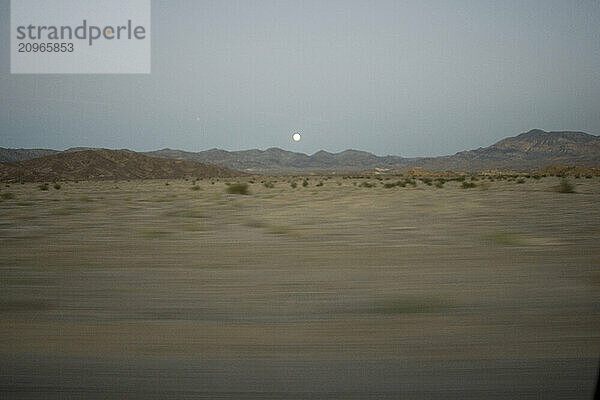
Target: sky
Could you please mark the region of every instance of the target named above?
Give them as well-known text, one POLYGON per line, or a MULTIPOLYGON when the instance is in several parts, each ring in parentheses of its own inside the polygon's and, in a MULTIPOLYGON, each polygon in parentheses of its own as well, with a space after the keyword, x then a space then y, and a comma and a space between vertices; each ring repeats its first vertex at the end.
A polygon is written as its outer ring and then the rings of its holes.
POLYGON ((144 151, 168 148, 196 151, 217 148, 232 150, 279 148, 311 154, 320 150, 338 152, 347 149, 365 150, 380 155, 398 155, 408 157, 445 155, 494 144, 498 140, 537 128, 547 130, 574 130, 600 135, 600 0, 485 1, 354 1, 350 0, 306 1, 218 1, 176 0, 152 1, 152 74, 141 75, 24 75, 10 74, 10 0, 0 0, 0 147, 62 149, 85 146, 144 151), (290 139, 295 130, 303 135, 299 144, 290 139))

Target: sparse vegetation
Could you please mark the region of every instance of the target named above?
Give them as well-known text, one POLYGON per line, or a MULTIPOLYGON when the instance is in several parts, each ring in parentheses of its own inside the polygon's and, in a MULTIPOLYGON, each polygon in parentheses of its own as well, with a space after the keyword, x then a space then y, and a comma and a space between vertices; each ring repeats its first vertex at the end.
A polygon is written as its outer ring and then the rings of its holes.
POLYGON ((48 191, 49 189, 49 185, 46 183, 42 184, 41 184, 38 186, 39 190, 44 191, 48 191))
POLYGON ((508 232, 495 232, 497 233, 492 233, 486 236, 486 241, 491 244, 495 245, 504 246, 515 246, 521 244, 521 240, 520 240, 518 235, 508 232))
POLYGON ((59 190, 61 189, 61 185, 58 183, 54 183, 53 187, 54 187, 55 190, 59 190))
POLYGON ((373 312, 379 314, 406 314, 425 313, 436 312, 443 308, 443 304, 437 299, 426 297, 419 298, 411 296, 401 298, 382 301, 375 305, 373 312))
POLYGON ((147 239, 155 239, 163 237, 169 234, 169 232, 163 230, 157 229, 145 229, 138 231, 136 236, 147 239))
POLYGON ((307 187, 308 186, 308 182, 305 178, 302 183, 303 188, 304 187, 307 187))
POLYGON ((74 207, 62 207, 58 208, 51 210, 51 214, 53 215, 62 216, 72 215, 72 213, 78 210, 74 207))
POLYGON ((194 191, 198 191, 201 190, 201 187, 197 185, 195 185, 189 188, 194 191))
POLYGON ((417 185, 417 183, 414 179, 408 178, 407 177, 404 181, 404 185, 410 184, 411 185, 414 187, 418 186, 417 185))
POLYGON ((250 186, 246 183, 236 183, 228 186, 227 190, 226 188, 227 193, 231 194, 248 195, 249 193, 248 186, 250 186))
POLYGON ((520 178, 515 182, 518 184, 523 184, 525 183, 525 179, 521 178, 520 178))
POLYGON ((555 188, 557 192, 562 193, 575 193, 575 185, 571 184, 567 178, 562 178, 558 186, 555 188))
POLYGON ((14 194, 10 192, 3 192, 0 196, 3 200, 15 199, 14 198, 14 194))
POLYGON ((297 187, 297 183, 294 181, 293 180, 290 184, 291 187, 295 189, 297 187))
POLYGON ((264 187, 267 188, 274 188, 274 183, 270 181, 265 181, 267 182, 263 182, 264 187))
POLYGON ((375 186, 375 184, 373 184, 367 181, 362 182, 359 186, 360 187, 371 188, 375 186))
POLYGON ((461 187, 464 189, 475 188, 477 186, 474 182, 470 182, 462 181, 462 183, 461 187))
POLYGON ((266 225, 267 224, 262 221, 255 219, 250 219, 252 220, 247 220, 244 225, 245 225, 252 228, 262 228, 266 226, 266 225))
POLYGON ((288 226, 284 225, 269 225, 265 227, 265 232, 270 234, 281 235, 291 234, 293 233, 292 229, 288 226))

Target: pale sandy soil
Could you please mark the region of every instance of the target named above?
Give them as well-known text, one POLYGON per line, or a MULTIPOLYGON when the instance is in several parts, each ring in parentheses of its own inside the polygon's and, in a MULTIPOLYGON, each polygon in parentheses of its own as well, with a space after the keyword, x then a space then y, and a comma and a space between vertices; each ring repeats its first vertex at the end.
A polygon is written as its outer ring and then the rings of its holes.
MULTIPOLYGON (((157 376, 170 376, 165 365, 176 365, 197 378, 185 390, 205 398, 287 398, 276 394, 296 379, 296 398, 351 398, 363 376, 363 398, 397 398, 393 382, 387 386, 363 371, 389 364, 401 377, 418 364, 423 378, 409 386, 417 399, 451 392, 458 398, 470 398, 466 393, 482 393, 504 378, 514 398, 536 398, 536 393, 557 393, 556 398, 591 398, 600 350, 600 179, 572 179, 578 193, 561 195, 553 190, 559 178, 527 179, 524 184, 504 181, 487 182, 473 189, 462 189, 457 182, 447 182, 442 189, 430 186, 384 188, 377 179, 310 178, 308 187, 290 187, 289 177, 258 177, 247 196, 225 194, 227 179, 198 181, 201 190, 191 190, 192 181, 69 182, 42 192, 36 184, 2 186, 0 194, 12 193, 0 202, 0 391, 10 398, 57 398, 90 397, 92 383, 72 386, 72 382, 104 373, 98 384, 114 396, 135 398, 138 385, 119 380, 118 365, 128 365, 126 377, 144 377, 145 366, 153 363, 157 376), (239 365, 263 362, 263 371, 305 368, 305 376, 272 379, 274 372, 248 377, 254 370, 239 365), (356 367, 356 376, 338 371, 315 387, 321 369, 334 362, 356 367), (195 362, 239 363, 211 380, 195 362), (455 380, 444 364, 460 362, 464 371, 455 380), (553 371, 528 379, 522 377, 530 371, 553 371), (437 378, 452 382, 435 392, 437 378), (364 181, 379 183, 373 188, 354 186, 364 181), (264 188, 260 180, 274 181, 275 188, 264 188), (488 367, 487 382, 476 376, 488 367), (227 397, 226 381, 236 381, 227 397)), ((161 385, 149 378, 143 397, 161 396, 161 385)))

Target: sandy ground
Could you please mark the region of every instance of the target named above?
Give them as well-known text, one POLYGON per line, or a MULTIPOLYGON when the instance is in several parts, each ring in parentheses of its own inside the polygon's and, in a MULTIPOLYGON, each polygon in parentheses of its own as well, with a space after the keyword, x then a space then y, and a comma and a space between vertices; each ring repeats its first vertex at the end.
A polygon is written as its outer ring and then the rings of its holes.
POLYGON ((574 179, 577 194, 555 193, 558 178, 526 179, 522 185, 514 181, 476 181, 477 187, 463 190, 458 182, 448 182, 441 188, 424 185, 388 188, 375 178, 312 177, 305 188, 300 177, 255 177, 248 196, 225 193, 227 179, 215 180, 187 181, 63 182, 60 189, 39 190, 38 184, 14 184, 0 189, 0 391, 2 398, 378 398, 591 398, 597 380, 600 336, 600 178, 574 179), (365 181, 378 184, 374 187, 359 187, 365 181), (275 187, 267 188, 259 182, 269 180, 275 187))

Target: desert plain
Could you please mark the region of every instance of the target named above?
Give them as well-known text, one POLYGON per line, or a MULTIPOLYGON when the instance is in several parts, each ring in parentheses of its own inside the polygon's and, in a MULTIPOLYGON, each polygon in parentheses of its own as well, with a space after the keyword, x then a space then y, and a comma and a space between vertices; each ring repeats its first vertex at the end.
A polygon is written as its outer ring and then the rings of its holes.
POLYGON ((0 193, 0 389, 8 398, 46 398, 375 399, 499 398, 592 399, 597 378, 600 349, 600 177, 569 177, 575 193, 558 193, 559 177, 467 177, 473 188, 453 180, 440 184, 414 178, 414 184, 394 185, 406 176, 250 176, 242 178, 64 182, 3 184, 0 193), (237 183, 247 183, 248 194, 227 193, 237 183))

